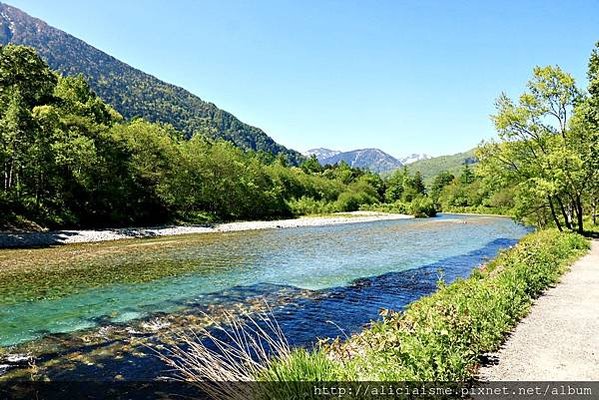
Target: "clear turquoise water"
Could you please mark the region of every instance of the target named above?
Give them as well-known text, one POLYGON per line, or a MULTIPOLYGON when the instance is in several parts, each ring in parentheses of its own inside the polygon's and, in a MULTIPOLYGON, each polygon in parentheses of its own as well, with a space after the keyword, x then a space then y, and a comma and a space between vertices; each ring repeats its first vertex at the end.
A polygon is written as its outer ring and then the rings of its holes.
MULTIPOLYGON (((388 273, 407 271, 428 265, 443 264, 443 260, 461 260, 459 274, 467 273, 481 258, 494 256, 498 249, 514 242, 528 232, 525 228, 503 218, 453 216, 447 215, 432 219, 389 221, 316 227, 215 234, 208 240, 199 242, 188 238, 175 239, 179 243, 152 255, 164 262, 192 262, 196 267, 193 272, 140 284, 120 284, 85 290, 55 299, 23 302, 0 309, 0 346, 9 346, 37 339, 49 334, 66 333, 146 317, 159 312, 174 313, 198 306, 226 301, 231 290, 238 296, 246 290, 255 292, 257 287, 289 287, 313 290, 326 290, 353 285, 358 278, 381 276, 388 273), (460 257, 467 254, 475 254, 464 262, 460 257)), ((148 259, 148 253, 129 255, 111 262, 122 263, 122 268, 148 259)))

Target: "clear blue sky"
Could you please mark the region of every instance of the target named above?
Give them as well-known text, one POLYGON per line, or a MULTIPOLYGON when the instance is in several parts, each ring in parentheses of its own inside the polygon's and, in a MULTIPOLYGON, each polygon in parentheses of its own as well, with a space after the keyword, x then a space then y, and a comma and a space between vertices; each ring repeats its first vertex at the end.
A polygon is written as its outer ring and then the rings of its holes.
POLYGON ((586 64, 594 43, 599 40, 599 0, 483 1, 377 1, 277 0, 269 1, 117 0, 88 1, 66 0, 5 0, 20 8, 120 59, 159 78, 183 87, 239 117, 243 121, 262 128, 280 143, 302 151, 316 146, 345 150, 368 147, 378 147, 396 156, 416 152, 440 155, 469 149, 495 133, 488 117, 493 111, 493 101, 502 90, 515 97, 521 92, 534 65, 558 64, 573 74, 582 85, 586 87, 586 64))

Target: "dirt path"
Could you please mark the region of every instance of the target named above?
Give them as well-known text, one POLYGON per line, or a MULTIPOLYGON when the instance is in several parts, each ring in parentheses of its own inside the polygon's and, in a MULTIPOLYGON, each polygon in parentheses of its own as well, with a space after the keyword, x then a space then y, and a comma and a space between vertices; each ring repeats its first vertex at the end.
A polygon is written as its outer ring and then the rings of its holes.
POLYGON ((492 354, 491 359, 499 362, 495 364, 480 369, 480 380, 522 381, 599 380, 599 241, 594 240, 591 252, 574 264, 556 287, 549 290, 535 302, 530 314, 520 323, 499 352, 492 354))

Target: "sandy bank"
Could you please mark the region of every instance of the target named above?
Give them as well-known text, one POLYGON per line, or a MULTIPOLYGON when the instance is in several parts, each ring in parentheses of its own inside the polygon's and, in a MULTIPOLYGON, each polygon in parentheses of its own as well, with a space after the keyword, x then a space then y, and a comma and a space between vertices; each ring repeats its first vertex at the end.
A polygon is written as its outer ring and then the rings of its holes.
POLYGON ((203 226, 176 226, 141 228, 125 228, 94 230, 65 230, 45 232, 17 233, 0 233, 0 248, 27 247, 36 247, 54 245, 96 242, 138 238, 219 232, 227 232, 253 230, 333 225, 342 224, 369 222, 383 220, 409 219, 414 217, 408 215, 380 213, 374 212, 359 211, 348 213, 339 213, 328 216, 304 217, 293 219, 266 221, 249 221, 218 224, 211 227, 203 226))

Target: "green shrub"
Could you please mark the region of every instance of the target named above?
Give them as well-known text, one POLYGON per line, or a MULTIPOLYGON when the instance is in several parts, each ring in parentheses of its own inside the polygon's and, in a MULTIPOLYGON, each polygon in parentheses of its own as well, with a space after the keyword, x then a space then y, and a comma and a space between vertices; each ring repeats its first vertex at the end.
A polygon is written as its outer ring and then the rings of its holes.
POLYGON ((364 204, 360 206, 360 210, 403 214, 409 214, 419 218, 424 217, 431 217, 435 216, 437 211, 433 202, 429 197, 421 196, 415 198, 410 202, 398 201, 391 203, 364 204))
POLYGON ((288 200, 287 203, 291 211, 295 215, 324 214, 335 212, 338 211, 334 203, 323 200, 316 200, 311 197, 304 196, 300 198, 288 200))
POLYGON ((410 213, 418 218, 427 217, 432 217, 436 215, 436 210, 435 206, 433 202, 430 198, 426 197, 417 197, 411 202, 410 207, 410 213))
POLYGON ((350 191, 346 191, 340 194, 334 206, 336 211, 343 212, 348 212, 355 211, 359 210, 361 205, 372 204, 378 200, 373 196, 368 193, 361 191, 356 192, 350 191))
POLYGON ((410 212, 409 207, 409 203, 404 203, 400 201, 397 201, 393 203, 381 203, 365 205, 361 206, 359 210, 366 211, 370 211, 390 213, 405 214, 409 214, 410 212))
POLYGON ((274 361, 266 372, 258 379, 261 381, 286 381, 290 382, 307 381, 331 381, 337 378, 339 372, 335 370, 339 365, 330 359, 322 352, 310 352, 304 349, 301 348, 293 350, 287 358, 274 361))

